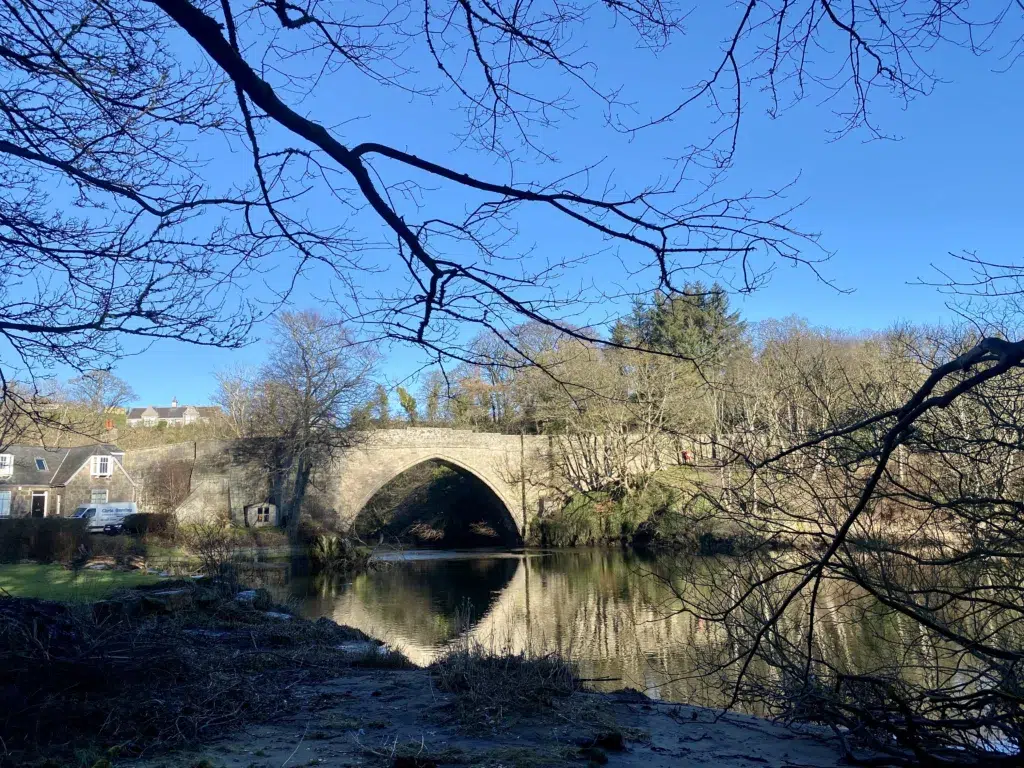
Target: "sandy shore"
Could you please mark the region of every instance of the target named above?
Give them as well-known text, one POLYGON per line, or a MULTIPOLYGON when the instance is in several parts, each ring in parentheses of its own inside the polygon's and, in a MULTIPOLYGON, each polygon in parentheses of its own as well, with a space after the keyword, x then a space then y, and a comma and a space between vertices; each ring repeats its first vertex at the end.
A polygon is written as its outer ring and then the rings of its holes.
POLYGON ((459 726, 450 716, 449 697, 436 689, 427 670, 351 670, 336 677, 282 692, 282 715, 272 722, 249 726, 201 747, 118 764, 146 768, 296 768, 300 766, 392 766, 396 768, 430 768, 447 765, 529 768, 545 766, 600 765, 657 768, 698 765, 738 768, 765 766, 772 768, 824 768, 842 765, 837 743, 823 732, 809 730, 798 733, 757 718, 738 715, 719 717, 715 711, 653 702, 632 691, 614 694, 578 693, 563 705, 519 719, 509 718, 492 728, 459 726))

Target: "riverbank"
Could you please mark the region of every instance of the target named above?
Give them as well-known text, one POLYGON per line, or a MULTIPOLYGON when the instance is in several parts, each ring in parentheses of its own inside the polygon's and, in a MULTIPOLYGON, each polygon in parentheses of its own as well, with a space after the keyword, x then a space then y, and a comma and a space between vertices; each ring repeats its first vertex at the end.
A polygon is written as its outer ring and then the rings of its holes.
POLYGON ((571 665, 553 656, 495 655, 467 644, 427 668, 414 668, 406 659, 361 632, 325 619, 307 620, 272 602, 268 593, 207 579, 171 581, 125 591, 90 606, 11 598, 0 598, 0 686, 4 699, 5 748, 0 765, 165 768, 269 768, 273 766, 350 765, 415 768, 449 765, 531 768, 568 765, 677 766, 682 759, 722 766, 839 766, 839 746, 813 731, 797 734, 757 718, 735 715, 717 719, 711 710, 654 702, 635 692, 597 693, 586 690, 571 665))
POLYGON ((392 670, 355 669, 309 685, 297 686, 287 691, 288 700, 295 705, 269 722, 249 724, 213 741, 153 758, 122 763, 139 768, 292 768, 300 766, 362 766, 388 768, 433 768, 443 766, 479 766, 489 768, 534 768, 607 765, 625 768, 677 768, 684 765, 704 765, 722 768, 826 768, 843 765, 838 744, 817 731, 798 732, 743 714, 720 717, 716 711, 679 705, 664 706, 630 690, 609 694, 580 691, 549 706, 540 701, 534 713, 506 717, 501 724, 465 726, 453 714, 458 695, 438 690, 434 674, 428 669, 392 670))

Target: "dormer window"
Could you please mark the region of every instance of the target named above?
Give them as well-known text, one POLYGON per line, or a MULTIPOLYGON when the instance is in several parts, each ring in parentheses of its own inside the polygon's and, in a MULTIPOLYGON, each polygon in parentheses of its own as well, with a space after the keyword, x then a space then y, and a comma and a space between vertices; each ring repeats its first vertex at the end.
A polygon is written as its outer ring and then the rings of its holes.
POLYGON ((111 457, 107 455, 98 455, 91 458, 91 474, 95 477, 106 477, 111 475, 112 464, 111 457))
POLYGON ((45 458, 37 457, 35 460, 36 469, 40 471, 47 471, 47 466, 45 458))
POLYGON ((12 454, 0 454, 0 477, 9 477, 13 474, 14 458, 12 454))

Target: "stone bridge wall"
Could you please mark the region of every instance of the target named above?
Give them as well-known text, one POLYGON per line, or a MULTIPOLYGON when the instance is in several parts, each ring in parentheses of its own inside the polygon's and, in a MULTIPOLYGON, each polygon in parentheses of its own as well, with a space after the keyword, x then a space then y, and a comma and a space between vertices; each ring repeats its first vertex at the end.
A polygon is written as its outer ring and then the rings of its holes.
MULTIPOLYGON (((575 443, 557 437, 512 435, 443 428, 413 428, 357 432, 351 447, 341 451, 329 465, 319 470, 309 497, 309 509, 349 526, 374 494, 399 474, 425 461, 440 460, 477 477, 494 492, 508 510, 523 537, 529 521, 541 513, 545 497, 558 494, 556 465, 593 463, 586 472, 599 474, 612 470, 602 465, 603 443, 599 441, 582 451, 575 443)), ((187 497, 175 511, 184 520, 220 518, 243 522, 245 506, 274 501, 267 469, 252 441, 225 440, 182 443, 128 452, 125 459, 128 471, 140 485, 140 507, 153 508, 148 499, 161 495, 153 492, 154 482, 167 484, 160 467, 187 465, 187 497)), ((663 466, 679 462, 683 446, 667 437, 661 451, 663 466)))

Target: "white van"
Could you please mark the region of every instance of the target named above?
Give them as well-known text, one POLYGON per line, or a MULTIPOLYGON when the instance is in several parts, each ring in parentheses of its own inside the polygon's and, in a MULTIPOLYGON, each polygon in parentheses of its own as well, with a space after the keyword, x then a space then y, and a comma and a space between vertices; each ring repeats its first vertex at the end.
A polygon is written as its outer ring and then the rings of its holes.
POLYGON ((72 518, 87 520, 87 531, 92 532, 102 532, 115 533, 120 531, 125 517, 138 513, 137 504, 133 502, 118 502, 113 503, 91 504, 81 506, 73 513, 72 518))

